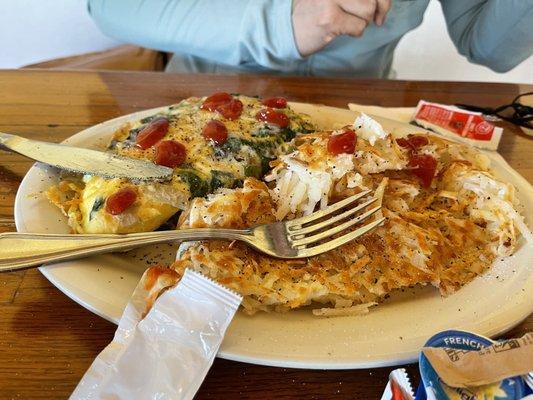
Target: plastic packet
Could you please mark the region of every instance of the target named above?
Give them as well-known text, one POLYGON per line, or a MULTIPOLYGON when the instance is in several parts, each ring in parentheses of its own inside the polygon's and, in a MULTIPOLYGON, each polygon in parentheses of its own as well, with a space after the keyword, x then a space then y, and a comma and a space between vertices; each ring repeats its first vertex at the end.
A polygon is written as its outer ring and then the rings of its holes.
POLYGON ((380 400, 414 400, 414 395, 409 378, 405 369, 401 368, 392 371, 389 375, 389 380, 382 396, 380 400))
MULTIPOLYGON (((370 114, 405 123, 413 123, 441 135, 472 146, 485 149, 496 150, 504 129, 495 126, 485 119, 481 113, 467 111, 454 106, 439 104, 420 100, 417 107, 390 107, 370 106, 352 103, 348 104, 350 110, 370 114)), ((405 126, 405 131, 416 134, 416 129, 405 126)))
POLYGON ((464 110, 457 107, 424 101, 420 100, 415 110, 412 121, 422 127, 451 138, 476 147, 492 150, 497 150, 503 129, 492 124, 484 118, 481 113, 464 110))
POLYGON ((240 304, 242 297, 201 275, 188 269, 177 285, 168 287, 155 299, 150 299, 146 283, 154 269, 149 269, 143 276, 124 312, 113 340, 96 358, 70 397, 71 400, 92 399, 159 399, 192 399, 203 381, 215 357, 226 330, 240 304), (146 307, 152 300, 153 304, 145 316, 146 307))
POLYGON ((450 348, 430 347, 423 348, 423 354, 438 373, 442 381, 449 386, 460 388, 467 388, 471 386, 480 386, 489 384, 519 375, 526 375, 533 370, 533 331, 520 338, 499 341, 489 346, 484 347, 480 350, 467 350, 450 348))
MULTIPOLYGON (((422 381, 416 396, 416 400, 473 400, 482 399, 519 400, 531 393, 523 378, 519 376, 509 377, 499 380, 501 376, 496 367, 501 369, 502 365, 494 366, 495 381, 484 385, 464 388, 448 386, 423 352, 419 356, 419 365, 422 381)), ((478 359, 484 358, 484 363, 489 363, 492 358, 495 363, 505 363, 500 350, 508 351, 515 348, 516 339, 500 342, 496 342, 488 338, 468 332, 453 330, 438 333, 429 339, 423 347, 440 348, 446 348, 456 362, 470 351, 479 351, 478 359)), ((477 360, 474 365, 479 366, 479 372, 481 376, 484 370, 477 360)), ((514 368, 514 361, 509 363, 514 368)), ((475 368, 468 367, 475 371, 475 368)), ((465 380, 467 375, 465 371, 465 380)), ((487 378, 487 382, 491 380, 487 378)))

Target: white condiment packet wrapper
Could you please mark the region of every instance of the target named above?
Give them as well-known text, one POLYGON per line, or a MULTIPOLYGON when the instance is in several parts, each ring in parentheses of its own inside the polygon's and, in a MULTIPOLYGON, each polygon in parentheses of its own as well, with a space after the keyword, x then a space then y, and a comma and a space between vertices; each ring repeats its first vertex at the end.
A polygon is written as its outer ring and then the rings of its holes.
POLYGON ((147 306, 147 292, 142 278, 124 312, 113 340, 98 356, 88 370, 71 396, 71 400, 108 399, 116 400, 155 399, 159 400, 192 399, 203 381, 215 357, 226 330, 240 304, 242 297, 214 282, 198 273, 187 270, 178 284, 165 290, 154 303, 146 316, 142 318, 147 306))

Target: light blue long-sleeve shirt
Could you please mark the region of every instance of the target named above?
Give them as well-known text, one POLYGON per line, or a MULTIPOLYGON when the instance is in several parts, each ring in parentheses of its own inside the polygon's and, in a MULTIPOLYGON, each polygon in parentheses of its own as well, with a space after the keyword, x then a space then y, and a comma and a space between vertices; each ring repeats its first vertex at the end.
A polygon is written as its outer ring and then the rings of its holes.
MULTIPOLYGON (((301 57, 295 42, 291 18, 292 0, 88 0, 90 13, 105 34, 123 41, 163 51, 175 53, 166 70, 178 72, 245 73, 282 73, 296 75, 319 75, 361 77, 389 77, 394 50, 404 34, 420 25, 430 0, 392 0, 392 7, 383 26, 370 25, 360 38, 340 36, 324 49, 308 57, 301 57)), ((450 35, 459 52, 474 63, 484 65, 498 72, 506 72, 533 54, 533 0, 440 0, 450 35)))

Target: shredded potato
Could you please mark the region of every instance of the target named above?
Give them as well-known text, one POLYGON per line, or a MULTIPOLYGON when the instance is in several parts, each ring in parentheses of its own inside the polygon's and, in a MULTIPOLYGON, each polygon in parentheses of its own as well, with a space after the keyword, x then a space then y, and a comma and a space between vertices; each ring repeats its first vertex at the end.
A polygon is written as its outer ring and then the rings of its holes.
MULTIPOLYGON (((518 233, 524 228, 516 220, 514 192, 511 185, 497 180, 487 169, 476 152, 463 146, 430 136, 427 146, 437 159, 438 165, 430 187, 423 187, 408 165, 409 150, 401 149, 388 137, 376 140, 372 150, 372 158, 393 157, 393 161, 371 173, 365 171, 369 158, 360 154, 347 161, 336 159, 325 151, 329 132, 299 138, 300 146, 292 153, 277 160, 270 176, 270 187, 254 179, 246 179, 242 189, 224 189, 204 199, 195 199, 181 222, 180 229, 199 227, 226 227, 243 228, 284 218, 294 218, 368 188, 372 189, 382 205, 381 213, 386 219, 385 224, 372 232, 327 253, 298 262, 270 258, 251 249, 242 243, 218 241, 190 243, 182 249, 179 259, 172 267, 181 276, 187 267, 198 271, 243 295, 243 310, 250 314, 260 311, 283 312, 310 305, 315 316, 362 315, 394 291, 416 285, 434 285, 444 296, 452 293, 489 268, 496 256, 513 253, 518 233), (309 192, 309 184, 304 176, 309 170, 293 168, 292 159, 313 169, 312 174, 325 174, 329 177, 314 198, 309 192), (359 186, 348 187, 346 175, 357 172, 359 186), (292 174, 287 190, 286 173, 292 174), (338 161, 341 169, 331 172, 338 161), (299 185, 306 186, 305 192, 301 195, 299 185)), ((358 143, 357 151, 370 145, 358 143)))

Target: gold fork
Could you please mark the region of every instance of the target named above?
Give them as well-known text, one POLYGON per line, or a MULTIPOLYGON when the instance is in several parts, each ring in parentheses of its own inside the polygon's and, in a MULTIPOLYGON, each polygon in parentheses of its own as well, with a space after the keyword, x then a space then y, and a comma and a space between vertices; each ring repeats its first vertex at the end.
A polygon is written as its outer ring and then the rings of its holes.
POLYGON ((370 231, 382 223, 386 218, 377 218, 352 230, 349 229, 363 222, 380 210, 380 205, 369 208, 379 199, 372 197, 357 205, 358 200, 370 195, 370 191, 364 191, 306 216, 287 221, 271 223, 242 230, 217 228, 189 229, 127 234, 41 234, 9 232, 0 234, 0 272, 29 268, 48 263, 69 260, 108 252, 129 250, 136 247, 164 242, 204 240, 208 239, 239 240, 261 252, 277 258, 305 258, 320 254, 336 248, 370 231))

